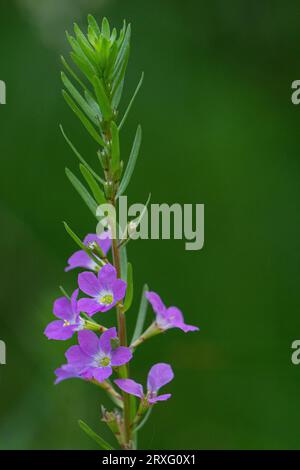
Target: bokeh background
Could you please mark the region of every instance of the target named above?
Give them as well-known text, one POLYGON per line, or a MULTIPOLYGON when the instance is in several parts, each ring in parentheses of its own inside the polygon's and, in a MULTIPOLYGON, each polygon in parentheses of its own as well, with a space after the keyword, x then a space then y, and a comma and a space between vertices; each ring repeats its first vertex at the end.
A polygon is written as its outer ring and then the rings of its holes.
POLYGON ((112 442, 100 418, 100 404, 110 404, 99 389, 79 381, 67 381, 58 386, 53 385, 53 370, 63 362, 66 344, 50 342, 43 335, 44 326, 51 320, 52 302, 59 294, 58 285, 73 289, 77 276, 63 272, 67 258, 75 248, 60 223, 65 219, 81 236, 95 229, 94 220, 65 177, 64 166, 77 172, 77 161, 61 136, 58 126, 62 122, 65 130, 90 163, 95 162, 95 147, 61 98, 59 54, 68 52, 64 31, 71 28, 74 19, 84 27, 86 15, 91 11, 99 20, 104 14, 118 27, 126 17, 133 25, 132 51, 123 103, 123 110, 144 69, 145 83, 122 133, 123 156, 128 155, 137 124, 143 125, 143 146, 129 193, 130 202, 144 202, 151 190, 153 202, 205 203, 205 248, 197 252, 184 251, 184 241, 139 241, 130 243, 128 251, 134 266, 136 303, 128 316, 131 330, 143 283, 160 292, 165 302, 181 307, 188 322, 201 326, 201 333, 185 335, 174 330, 142 347, 135 356, 134 377, 143 382, 151 365, 159 361, 172 362, 177 378, 168 386, 174 397, 166 404, 158 405, 140 437, 140 447, 150 449, 300 449, 300 368, 291 364, 291 342, 300 337, 299 292, 300 270, 300 108, 291 104, 291 81, 300 78, 300 10, 298 1, 273 1, 213 0, 207 1, 151 0, 0 0, 0 78, 7 83, 7 104, 0 107, 0 250, 1 256, 0 287, 0 338, 7 343, 7 366, 0 366, 0 449, 87 449, 96 447, 76 424, 79 417, 112 442))

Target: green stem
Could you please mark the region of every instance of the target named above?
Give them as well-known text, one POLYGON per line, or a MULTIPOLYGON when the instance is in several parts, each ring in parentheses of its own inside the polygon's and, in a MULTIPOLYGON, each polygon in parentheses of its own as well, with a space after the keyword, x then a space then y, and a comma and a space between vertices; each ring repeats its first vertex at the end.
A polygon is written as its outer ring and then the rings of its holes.
MULTIPOLYGON (((124 412, 124 424, 125 438, 127 443, 129 444, 131 440, 131 430, 130 401, 130 397, 127 393, 123 392, 124 412)), ((121 308, 117 306, 118 334, 121 346, 127 347, 127 342, 126 321, 124 313, 122 313, 121 308)), ((112 242, 113 262, 116 269, 118 278, 121 278, 120 257, 117 238, 113 238, 112 242)), ((129 374, 128 365, 126 364, 119 368, 123 378, 128 378, 129 374)))
POLYGON ((153 323, 152 323, 146 331, 130 345, 130 347, 132 350, 139 346, 140 345, 148 339, 161 333, 162 333, 162 330, 158 328, 158 327, 155 322, 153 323))
POLYGON ((98 332, 102 333, 107 330, 107 328, 103 326, 92 321, 87 320, 83 320, 85 321, 85 329, 87 329, 98 332))

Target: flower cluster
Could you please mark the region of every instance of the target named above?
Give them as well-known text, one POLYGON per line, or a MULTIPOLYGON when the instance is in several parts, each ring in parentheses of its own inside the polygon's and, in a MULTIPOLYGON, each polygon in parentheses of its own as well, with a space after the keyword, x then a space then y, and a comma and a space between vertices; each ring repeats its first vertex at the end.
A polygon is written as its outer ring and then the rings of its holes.
MULTIPOLYGON (((87 257, 91 260, 88 254, 82 250, 74 253, 68 260, 69 266, 66 270, 77 267, 89 267, 90 271, 85 271, 78 274, 78 287, 69 298, 63 296, 54 301, 53 314, 60 320, 55 320, 48 324, 44 332, 48 339, 57 340, 69 340, 77 331, 79 345, 70 347, 66 353, 67 363, 56 370, 57 379, 56 383, 68 378, 76 377, 88 380, 94 379, 99 382, 106 380, 113 372, 112 367, 118 367, 130 361, 132 357, 132 351, 140 344, 152 336, 171 328, 179 328, 185 332, 198 330, 198 328, 184 323, 182 312, 176 307, 166 307, 157 293, 146 291, 144 295, 151 304, 156 316, 155 320, 150 326, 136 341, 132 343, 131 348, 118 346, 117 328, 106 329, 95 322, 91 323, 84 318, 91 317, 97 313, 109 311, 124 299, 126 292, 126 281, 117 278, 116 268, 108 262, 101 267, 84 262, 75 266, 71 260, 87 257), (101 331, 105 330, 99 338, 91 329, 97 330, 101 331), (79 291, 89 296, 78 299, 79 291), (92 271, 98 271, 96 276, 92 271)), ((173 373, 170 367, 164 364, 158 364, 151 369, 147 382, 160 385, 147 388, 152 392, 157 391, 161 386, 173 379, 173 373), (170 377, 166 382, 165 377, 170 377)), ((111 240, 106 234, 101 237, 91 233, 84 238, 84 244, 98 243, 106 257, 111 246, 111 240)), ((138 393, 134 393, 137 384, 130 379, 118 379, 114 381, 120 388, 128 393, 144 398, 141 385, 138 393)), ((149 398, 148 403, 154 403, 161 400, 149 398)))
MULTIPOLYGON (((81 250, 73 254, 69 259, 69 266, 66 270, 77 268, 87 268, 91 271, 80 272, 78 276, 78 287, 69 298, 65 296, 54 301, 53 313, 59 320, 52 321, 46 328, 44 332, 48 339, 68 341, 76 332, 78 337, 78 345, 71 346, 65 353, 67 362, 55 371, 56 377, 56 384, 66 379, 78 378, 98 384, 106 390, 119 398, 122 403, 123 398, 105 381, 115 372, 121 374, 121 366, 126 364, 132 359, 135 348, 149 338, 172 328, 178 328, 185 332, 196 331, 197 327, 185 324, 182 312, 176 307, 166 307, 157 293, 148 291, 144 293, 145 297, 151 305, 155 314, 155 318, 151 325, 129 347, 121 346, 115 326, 107 329, 95 321, 91 322, 87 319, 98 313, 107 312, 117 305, 122 306, 122 302, 126 294, 127 283, 118 277, 115 267, 107 261, 102 267, 89 263, 90 257, 85 251, 81 250), (82 263, 72 263, 76 257, 81 258, 82 263), (90 297, 82 297, 78 299, 80 292, 90 297), (99 337, 96 333, 97 330, 103 332, 99 337), (98 271, 97 275, 92 271, 98 271)), ((142 385, 129 378, 116 378, 114 382, 122 392, 140 398, 140 405, 136 414, 135 423, 139 421, 147 409, 160 401, 164 401, 170 398, 171 394, 158 395, 159 389, 171 381, 175 377, 170 364, 159 363, 151 367, 148 377, 146 394, 144 393, 142 385)), ((107 235, 100 237, 90 234, 85 237, 84 244, 97 243, 106 257, 111 247, 111 239, 107 235)))
MULTIPOLYGON (((137 348, 147 340, 172 328, 177 328, 185 332, 196 331, 197 327, 186 324, 181 311, 176 307, 166 307, 158 294, 144 289, 135 329, 131 342, 127 343, 126 315, 132 304, 133 290, 132 264, 126 262, 127 256, 125 243, 115 238, 116 228, 109 219, 101 234, 88 234, 83 241, 65 224, 67 232, 80 248, 69 257, 65 272, 79 269, 76 288, 70 297, 63 288, 64 296, 54 301, 53 314, 57 318, 44 329, 47 339, 66 341, 77 335, 78 344, 69 347, 65 354, 67 362, 56 370, 56 383, 72 378, 88 381, 104 389, 120 410, 109 412, 103 409, 103 420, 111 429, 122 448, 136 448, 136 435, 144 414, 157 403, 169 399, 171 394, 158 394, 161 387, 169 383, 175 377, 170 364, 159 363, 152 366, 148 375, 147 390, 131 378, 128 366, 137 348), (148 328, 142 331, 146 315, 147 302, 151 303, 155 316, 148 328), (117 314, 117 327, 106 328, 102 323, 109 316, 113 308, 117 314), (135 405, 139 398, 139 407, 135 405), (109 379, 114 375, 114 381, 109 379)), ((130 26, 125 23, 118 36, 116 29, 111 30, 108 21, 104 17, 101 28, 93 17, 89 15, 87 37, 75 23, 75 37, 67 35, 72 49, 71 58, 85 79, 83 83, 63 57, 63 64, 69 74, 83 88, 83 93, 79 92, 63 72, 62 79, 64 86, 63 95, 68 105, 100 147, 97 153, 103 169, 103 176, 99 176, 84 160, 63 132, 65 138, 80 161, 80 170, 89 188, 90 193, 72 172, 67 169, 67 177, 99 222, 96 206, 110 202, 116 209, 119 195, 125 191, 131 177, 141 141, 141 127, 138 128, 128 164, 123 176, 123 163, 120 159, 119 132, 123 125, 134 99, 132 99, 121 121, 117 125, 118 111, 129 54, 130 26)), ((94 433, 84 424, 83 429, 94 438, 94 433)), ((97 442, 105 442, 98 435, 97 442)), ((106 442, 104 448, 112 448, 106 442)), ((140 80, 134 98, 141 84, 140 80)))

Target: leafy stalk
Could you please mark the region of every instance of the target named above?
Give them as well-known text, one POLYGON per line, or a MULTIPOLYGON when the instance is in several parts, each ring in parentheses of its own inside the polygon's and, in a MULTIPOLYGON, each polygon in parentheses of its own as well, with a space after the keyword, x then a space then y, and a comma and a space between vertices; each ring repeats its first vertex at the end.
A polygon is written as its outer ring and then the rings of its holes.
MULTIPOLYGON (((95 217, 97 210, 97 205, 109 202, 117 208, 118 197, 125 192, 132 176, 141 144, 141 126, 138 127, 124 175, 121 181, 123 165, 120 152, 120 131, 126 120, 143 81, 143 73, 119 125, 117 125, 118 107, 122 94, 130 50, 131 27, 125 21, 119 35, 115 28, 111 29, 108 21, 105 17, 100 28, 94 17, 89 14, 87 37, 77 24, 74 25, 74 36, 66 34, 72 50, 70 56, 80 73, 79 77, 62 56, 62 60, 66 73, 62 72, 62 80, 64 85, 63 96, 69 106, 87 131, 100 147, 98 155, 103 171, 101 177, 83 158, 60 127, 64 137, 80 162, 80 172, 88 187, 89 191, 71 170, 66 169, 66 175, 95 217), (79 84, 81 91, 76 90, 79 84)), ((113 262, 118 278, 126 279, 127 285, 126 295, 123 304, 117 304, 118 337, 121 346, 127 347, 127 332, 125 312, 129 310, 133 299, 132 265, 127 262, 126 247, 120 245, 115 237, 112 241, 112 252, 113 262)), ((108 381, 101 385, 123 409, 122 428, 122 436, 117 437, 123 448, 130 448, 137 435, 134 431, 133 424, 136 414, 136 399, 123 391, 122 401, 108 381)), ((66 223, 64 223, 67 232, 79 247, 83 250, 100 266, 106 262, 96 257, 90 248, 84 245, 80 239, 66 223)), ((105 450, 113 448, 84 423, 80 421, 80 427, 105 450)), ((105 422, 116 435, 120 423, 113 414, 105 412, 105 422)), ((135 331, 141 331, 145 314, 145 307, 143 303, 135 331)), ((118 367, 119 377, 129 378, 129 365, 118 367)), ((103 327, 88 319, 84 320, 88 328, 96 330, 103 327)), ((117 227, 111 227, 113 234, 117 227)), ((140 223, 141 218, 134 222, 140 223)))

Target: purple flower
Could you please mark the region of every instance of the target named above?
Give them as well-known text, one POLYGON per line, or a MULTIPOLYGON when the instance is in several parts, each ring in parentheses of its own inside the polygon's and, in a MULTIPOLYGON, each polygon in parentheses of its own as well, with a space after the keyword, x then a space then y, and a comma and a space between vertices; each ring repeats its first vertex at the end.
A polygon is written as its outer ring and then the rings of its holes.
POLYGON ((126 282, 117 278, 116 268, 109 264, 104 265, 98 273, 98 276, 90 272, 84 272, 79 274, 78 279, 78 283, 81 290, 86 294, 93 298, 81 298, 78 303, 80 310, 85 312, 91 316, 98 312, 104 312, 112 308, 118 302, 124 298, 126 291, 126 282))
MULTIPOLYGON (((84 250, 79 250, 74 253, 68 260, 68 265, 65 269, 66 272, 72 270, 76 268, 80 268, 89 269, 93 271, 98 271, 99 267, 97 263, 93 260, 90 257, 84 250)), ((111 246, 111 237, 109 231, 105 231, 99 236, 96 234, 88 234, 85 238, 83 244, 92 248, 94 244, 101 249, 105 256, 109 250, 111 246)))
POLYGON ((154 311, 156 315, 156 323, 160 330, 166 330, 172 328, 179 328, 185 332, 193 331, 197 331, 200 329, 195 326, 185 324, 182 312, 176 307, 166 307, 157 293, 153 292, 145 292, 146 297, 151 304, 154 311))
POLYGON ((75 332, 83 329, 84 325, 84 320, 80 316, 80 311, 77 300, 79 289, 76 289, 72 295, 71 300, 69 300, 65 297, 61 297, 54 302, 53 312, 56 317, 60 319, 52 322, 46 327, 44 333, 49 339, 62 340, 66 340, 72 337, 75 332))
POLYGON ((129 361, 132 357, 132 353, 129 348, 120 346, 113 349, 111 345, 111 340, 117 338, 117 332, 115 326, 105 331, 99 338, 95 333, 89 330, 80 331, 78 334, 79 345, 70 347, 65 354, 68 361, 68 363, 55 371, 57 378, 56 383, 68 378, 77 377, 87 380, 95 379, 99 382, 106 380, 113 372, 112 367, 121 366, 129 361))
POLYGON ((118 385, 120 389, 129 394, 136 396, 141 399, 152 405, 159 401, 164 401, 170 398, 172 394, 157 395, 160 388, 170 382, 174 378, 174 374, 172 369, 170 365, 163 363, 158 363, 151 368, 148 375, 147 386, 147 392, 145 396, 142 385, 138 383, 131 379, 116 379, 114 382, 118 385))

